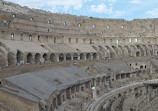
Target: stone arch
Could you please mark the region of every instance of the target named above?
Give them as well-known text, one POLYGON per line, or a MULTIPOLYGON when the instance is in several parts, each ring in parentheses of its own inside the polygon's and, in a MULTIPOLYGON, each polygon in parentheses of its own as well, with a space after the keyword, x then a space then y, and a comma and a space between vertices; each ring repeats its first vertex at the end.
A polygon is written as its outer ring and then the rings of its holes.
POLYGON ((31 53, 28 53, 27 56, 27 63, 31 63, 32 61, 32 57, 33 57, 31 53))
POLYGON ((48 61, 48 55, 46 53, 43 55, 44 61, 44 62, 48 61))
POLYGON ((78 60, 78 55, 79 54, 75 53, 73 55, 73 60, 78 60))
POLYGON ((113 48, 108 47, 110 46, 104 46, 108 49, 106 50, 109 50, 110 54, 110 58, 115 58, 116 56, 116 55, 112 49, 113 48))
POLYGON ((59 55, 59 61, 64 61, 64 56, 61 52, 59 55))
POLYGON ((113 97, 114 101, 117 100, 117 97, 113 96, 115 97, 113 97))
POLYGON ((141 56, 145 56, 145 52, 144 48, 140 45, 137 45, 137 47, 140 51, 141 52, 141 56))
POLYGON ((10 52, 7 54, 8 62, 8 66, 15 65, 15 57, 14 53, 10 52))
POLYGON ((138 50, 136 53, 136 57, 140 56, 140 52, 138 50))
POLYGON ((101 46, 98 46, 98 50, 104 54, 105 54, 105 48, 101 46))
POLYGON ((135 86, 134 91, 138 91, 138 88, 136 87, 135 86))
POLYGON ((96 60, 97 58, 97 53, 93 53, 93 60, 96 60))
POLYGON ((95 46, 91 46, 97 51, 99 51, 99 48, 95 46))
POLYGON ((85 58, 85 56, 82 52, 80 55, 80 60, 84 60, 85 58))
POLYGON ((107 48, 103 47, 102 47, 104 51, 104 54, 106 58, 110 58, 110 52, 107 48))
POLYGON ((23 53, 21 51, 17 51, 16 57, 17 63, 18 64, 22 64, 23 60, 23 53))
POLYGON ((140 69, 143 69, 143 65, 142 66, 141 64, 140 69))
POLYGON ((40 61, 41 55, 38 53, 36 53, 35 56, 35 63, 39 63, 40 61))
POLYGON ((86 60, 91 60, 91 55, 92 54, 88 53, 86 55, 86 60))
POLYGON ((130 111, 134 111, 133 108, 130 108, 130 111))
POLYGON ((131 45, 129 46, 131 48, 131 52, 133 52, 135 55, 132 55, 135 56, 136 55, 136 56, 140 56, 141 54, 140 54, 139 50, 137 49, 137 47, 134 46, 134 45, 131 45), (139 53, 138 52, 139 52, 139 53), (137 55, 138 54, 138 55, 137 55))
POLYGON ((71 59, 71 54, 69 53, 67 54, 66 55, 66 61, 72 60, 71 59))
POLYGON ((142 47, 145 49, 146 55, 147 56, 151 55, 150 54, 149 50, 146 45, 142 45, 142 47))
POLYGON ((130 56, 130 52, 131 52, 128 46, 124 46, 124 49, 129 53, 126 55, 130 56))
POLYGON ((148 45, 150 54, 152 57, 153 53, 153 49, 152 45, 148 45))
POLYGON ((125 91, 122 93, 125 95, 128 93, 125 91))
POLYGON ((50 62, 55 62, 55 54, 53 52, 50 56, 50 62))
POLYGON ((122 56, 126 56, 127 55, 127 51, 125 50, 123 50, 122 46, 119 45, 118 47, 122 53, 122 56))
POLYGON ((115 51, 117 55, 121 55, 121 53, 119 49, 115 46, 112 46, 112 47, 115 51))
POLYGON ((118 98, 122 96, 119 92, 118 97, 118 98))
POLYGON ((105 59, 108 57, 108 53, 106 49, 102 46, 99 46, 97 47, 98 51, 97 49, 98 54, 97 54, 102 60, 102 58, 105 59))

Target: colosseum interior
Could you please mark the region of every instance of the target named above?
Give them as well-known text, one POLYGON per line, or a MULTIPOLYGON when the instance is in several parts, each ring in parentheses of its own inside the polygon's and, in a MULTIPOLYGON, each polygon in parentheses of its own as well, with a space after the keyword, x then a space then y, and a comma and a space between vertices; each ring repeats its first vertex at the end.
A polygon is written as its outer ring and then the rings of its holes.
POLYGON ((31 9, 27 7, 23 7, 17 4, 7 2, 0 0, 0 111, 158 111, 158 39, 158 19, 136 19, 129 21, 122 19, 105 19, 54 13, 36 9, 31 9))

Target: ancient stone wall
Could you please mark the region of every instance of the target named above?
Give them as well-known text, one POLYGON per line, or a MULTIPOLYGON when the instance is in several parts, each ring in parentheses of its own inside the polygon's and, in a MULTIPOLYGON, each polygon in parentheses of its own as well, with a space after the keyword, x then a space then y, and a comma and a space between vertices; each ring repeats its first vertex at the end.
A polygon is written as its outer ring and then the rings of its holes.
POLYGON ((1 34, 1 38, 4 39, 8 39, 10 40, 12 35, 12 39, 17 40, 31 41, 38 42, 48 42, 53 43, 51 42, 60 43, 90 43, 90 41, 93 43, 104 43, 108 44, 108 43, 112 44, 123 43, 133 43, 137 42, 142 43, 152 43, 157 41, 157 30, 158 30, 157 26, 158 20, 156 19, 135 19, 131 21, 129 21, 121 19, 105 19, 80 16, 69 15, 63 14, 52 13, 40 10, 32 9, 30 9, 26 7, 22 7, 18 5, 2 1, 1 2, 1 25, 3 29, 1 34), (87 42, 82 39, 89 39, 87 42), (3 28, 4 26, 7 30, 3 28))
MULTIPOLYGON (((156 59, 158 55, 158 44, 157 46, 158 38, 158 19, 136 19, 129 21, 122 19, 109 19, 88 17, 54 13, 36 9, 32 9, 8 2, 0 0, 0 103, 2 102, 12 109, 19 111, 55 111, 53 110, 62 111, 76 111, 76 107, 80 111, 82 110, 87 111, 103 110, 132 111, 136 106, 138 110, 145 107, 141 103, 146 94, 154 97, 153 87, 147 90, 145 85, 140 81, 157 78, 158 59, 156 59), (68 66, 75 66, 83 70, 88 74, 90 78, 86 80, 76 73, 72 75, 81 78, 73 84, 66 84, 72 76, 70 77, 62 84, 62 79, 52 77, 51 81, 59 84, 58 89, 50 91, 50 95, 46 100, 38 97, 39 101, 34 102, 27 98, 26 95, 20 96, 20 91, 24 92, 31 95, 30 97, 36 97, 36 94, 33 94, 26 89, 17 85, 8 82, 5 78, 25 73, 58 68, 70 67, 68 66), (140 97, 139 107, 133 103, 133 102, 138 100, 140 97), (152 95, 147 92, 151 91, 152 95)), ((40 78, 37 85, 33 90, 35 90, 39 93, 43 94, 47 93, 39 90, 40 82, 44 78, 40 78)), ((146 101, 147 108, 151 108, 150 101, 154 106, 157 100, 157 99, 154 100, 146 101)), ((39 79, 35 77, 31 79, 34 83, 34 79, 39 79)), ((6 110, 2 109, 0 104, 0 110, 6 110)))

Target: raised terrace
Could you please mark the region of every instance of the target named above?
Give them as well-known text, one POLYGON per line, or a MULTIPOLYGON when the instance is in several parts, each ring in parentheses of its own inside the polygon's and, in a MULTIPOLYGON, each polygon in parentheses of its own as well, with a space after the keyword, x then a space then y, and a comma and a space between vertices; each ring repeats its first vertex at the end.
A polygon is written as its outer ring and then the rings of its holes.
POLYGON ((16 4, 0 0, 0 111, 158 111, 158 59, 158 19, 136 19, 129 21, 122 19, 110 19, 96 18, 63 14, 53 13, 21 6, 16 4))

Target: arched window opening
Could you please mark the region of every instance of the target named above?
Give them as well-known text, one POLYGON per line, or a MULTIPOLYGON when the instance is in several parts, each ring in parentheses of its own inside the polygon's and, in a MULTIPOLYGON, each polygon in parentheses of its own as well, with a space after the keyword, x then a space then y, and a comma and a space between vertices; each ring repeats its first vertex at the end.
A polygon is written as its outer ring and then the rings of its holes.
POLYGON ((107 25, 107 29, 111 28, 109 27, 111 26, 107 25))
POLYGON ((135 39, 135 43, 139 42, 138 41, 138 39, 135 39))
POLYGON ((139 89, 135 88, 134 91, 137 91, 139 89))
POLYGON ((64 24, 65 27, 67 25, 65 21, 64 24))
POLYGON ((143 69, 143 66, 141 64, 140 69, 143 69))
POLYGON ((38 41, 40 41, 40 36, 38 34, 38 41))
POLYGON ((32 61, 32 54, 30 52, 27 56, 27 63, 31 63, 32 61))
POLYGON ((33 21, 33 18, 30 18, 30 21, 33 21))
POLYGON ((23 59, 23 55, 22 52, 18 51, 17 52, 16 57, 17 61, 17 65, 23 64, 24 63, 23 59))
POLYGON ((84 58, 85 58, 83 53, 81 53, 80 56, 80 60, 84 60, 84 58))
POLYGON ((48 55, 46 54, 43 55, 44 61, 44 62, 48 61, 48 55))
POLYGON ((64 56, 61 52, 61 54, 59 54, 59 61, 64 61, 64 56))
POLYGON ((118 45, 119 44, 119 40, 116 40, 116 44, 118 45))
POLYGON ((132 39, 129 39, 129 42, 132 42, 132 39))
POLYGON ((15 18, 15 14, 13 14, 12 17, 15 18))
POLYGON ((78 25, 79 29, 81 26, 80 22, 78 25))
POLYGON ((11 33, 11 40, 14 40, 14 33, 11 33))
POLYGON ((55 54, 51 54, 50 57, 50 62, 55 62, 55 54))
POLYGON ((78 54, 76 52, 73 56, 73 60, 77 60, 78 58, 78 54))
POLYGON ((87 53, 86 58, 87 60, 91 60, 91 54, 89 53, 87 53))
POLYGON ((29 38, 30 42, 32 39, 32 35, 30 35, 29 38))
POLYGON ((122 30, 124 27, 122 24, 121 26, 122 30))
POLYGON ((119 94, 118 97, 121 97, 123 95, 119 94))
POLYGON ((96 60, 97 58, 97 53, 94 53, 93 56, 93 60, 96 60))
POLYGON ((39 53, 36 53, 35 58, 35 62, 36 64, 40 62, 40 57, 41 57, 39 53))
POLYGON ((140 52, 136 52, 136 56, 140 56, 140 52))
POLYGON ((71 55, 70 54, 66 54, 66 61, 71 60, 71 55))

